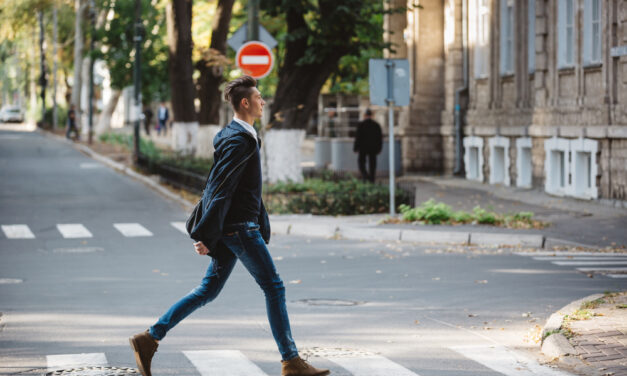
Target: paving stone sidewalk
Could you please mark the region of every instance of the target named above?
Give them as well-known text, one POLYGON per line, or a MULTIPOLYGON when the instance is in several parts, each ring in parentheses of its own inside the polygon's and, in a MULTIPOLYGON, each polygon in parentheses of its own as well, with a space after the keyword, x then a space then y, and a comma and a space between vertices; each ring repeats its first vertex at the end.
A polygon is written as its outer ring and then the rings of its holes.
POLYGON ((572 321, 568 322, 568 326, 575 335, 569 341, 575 349, 577 356, 581 361, 598 375, 611 376, 627 376, 627 292, 623 292, 618 296, 612 298, 604 297, 604 302, 596 308, 588 310, 595 316, 588 320, 572 321))

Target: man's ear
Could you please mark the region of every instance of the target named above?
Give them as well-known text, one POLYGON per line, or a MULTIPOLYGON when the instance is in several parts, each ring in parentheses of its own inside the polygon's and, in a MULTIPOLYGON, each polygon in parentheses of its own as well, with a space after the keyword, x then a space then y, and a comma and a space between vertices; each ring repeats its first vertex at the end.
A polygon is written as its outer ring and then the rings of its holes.
POLYGON ((242 106, 248 107, 249 106, 249 102, 247 98, 242 98, 242 100, 240 104, 242 106))

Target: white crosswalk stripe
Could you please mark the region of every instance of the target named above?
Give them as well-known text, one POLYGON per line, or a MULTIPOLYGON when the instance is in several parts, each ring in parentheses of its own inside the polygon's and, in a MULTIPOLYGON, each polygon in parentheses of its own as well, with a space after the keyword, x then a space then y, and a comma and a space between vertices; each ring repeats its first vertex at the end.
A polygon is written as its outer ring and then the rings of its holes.
POLYGON ((554 261, 551 263, 560 266, 581 266, 604 265, 627 265, 627 260, 625 261, 554 261))
POLYGON ((82 367, 108 366, 108 362, 104 353, 84 353, 82 354, 71 354, 49 355, 47 357, 47 368, 48 372, 52 372, 60 370, 81 368, 82 367))
POLYGON ((520 353, 508 349, 502 346, 459 346, 449 348, 469 359, 470 359, 506 376, 572 376, 568 373, 550 368, 539 364, 534 360, 520 353))
POLYGON ((91 232, 87 228, 81 224, 57 224, 57 228, 64 238, 92 238, 93 236, 91 232))
POLYGON ((176 222, 171 222, 171 225, 178 230, 183 233, 187 235, 188 234, 187 231, 185 224, 185 222, 175 221, 176 222))
POLYGON ((216 371, 219 370, 220 376, 269 376, 258 367, 253 363, 243 354, 239 351, 233 350, 212 350, 210 351, 184 351, 185 356, 190 360, 202 376, 210 376, 218 374, 216 371))
POLYGON ((138 223, 115 223, 114 226, 119 232, 126 237, 148 237, 153 236, 152 232, 151 232, 140 224, 138 223))
POLYGON ((362 357, 328 357, 327 359, 337 364, 351 373, 356 376, 417 376, 419 375, 398 364, 384 357, 373 355, 374 356, 362 357))
POLYGON ((13 225, 2 225, 1 228, 5 235, 9 239, 34 239, 35 236, 28 226, 24 224, 15 224, 13 225))
POLYGON ((604 256, 573 256, 561 257, 557 256, 553 257, 548 256, 546 257, 533 257, 534 260, 539 261, 578 261, 576 260, 585 261, 597 261, 620 260, 627 260, 627 254, 623 256, 610 256, 612 257, 604 256))
POLYGON ((520 256, 530 257, 535 261, 540 261, 549 262, 554 265, 575 267, 575 270, 579 272, 597 274, 606 276, 610 278, 627 278, 627 268, 621 266, 627 265, 627 254, 623 253, 568 252, 563 252, 520 252, 514 253, 520 256))

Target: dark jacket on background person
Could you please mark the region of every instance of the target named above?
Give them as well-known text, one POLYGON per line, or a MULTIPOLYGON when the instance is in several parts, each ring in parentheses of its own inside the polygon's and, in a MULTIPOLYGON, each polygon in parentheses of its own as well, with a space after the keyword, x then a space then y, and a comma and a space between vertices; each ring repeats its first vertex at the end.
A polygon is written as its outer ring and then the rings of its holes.
POLYGON ((368 154, 379 154, 382 149, 382 133, 380 125, 372 119, 365 119, 358 124, 353 151, 368 154))
POLYGON ((244 221, 256 221, 260 227, 260 232, 265 242, 269 244, 270 236, 270 225, 268 216, 261 197, 261 167, 259 155, 259 142, 236 121, 233 121, 216 134, 214 141, 214 163, 201 199, 203 211, 202 217, 190 232, 190 236, 196 241, 202 241, 210 251, 210 256, 216 257, 217 245, 223 234, 224 225, 244 221))

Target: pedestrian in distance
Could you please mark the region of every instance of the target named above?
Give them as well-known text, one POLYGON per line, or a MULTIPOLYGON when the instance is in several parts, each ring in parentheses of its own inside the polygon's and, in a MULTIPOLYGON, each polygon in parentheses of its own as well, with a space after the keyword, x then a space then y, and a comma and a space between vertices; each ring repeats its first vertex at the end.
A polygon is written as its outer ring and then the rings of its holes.
POLYGON ((161 101, 158 111, 158 126, 157 131, 158 135, 160 135, 162 129, 164 131, 164 135, 167 134, 167 123, 169 119, 169 111, 164 101, 161 101))
POLYGON ((211 256, 211 261, 201 284, 177 302, 146 331, 132 336, 130 342, 139 369, 143 376, 151 376, 150 365, 158 344, 172 328, 195 310, 215 299, 225 284, 238 259, 253 277, 265 295, 267 314, 273 336, 282 358, 282 376, 324 376, 330 374, 329 370, 315 368, 300 357, 292 335, 286 305, 285 288, 266 245, 270 239, 270 225, 268 215, 262 201, 262 178, 259 148, 260 141, 252 124, 262 116, 265 103, 256 87, 256 80, 249 76, 243 76, 228 83, 224 91, 225 99, 230 102, 234 112, 233 120, 214 137, 214 160, 201 201, 202 207, 202 217, 187 228, 195 241, 194 246, 196 254, 211 256))
POLYGON ((66 137, 67 139, 71 139, 78 140, 79 136, 78 131, 76 125, 76 116, 75 105, 71 103, 67 116, 67 124, 66 137), (75 134, 72 138, 71 134, 73 133, 75 134))
POLYGON ((368 181, 375 182, 376 170, 376 163, 377 155, 382 151, 382 133, 380 124, 372 119, 372 111, 368 108, 365 113, 365 118, 358 125, 356 135, 354 142, 354 152, 358 152, 358 166, 363 180, 368 181), (366 159, 368 159, 368 171, 366 168, 366 159))
POLYGON ((144 123, 145 131, 147 135, 150 135, 150 127, 152 120, 153 116, 153 112, 149 105, 146 105, 143 112, 144 118, 144 123))

